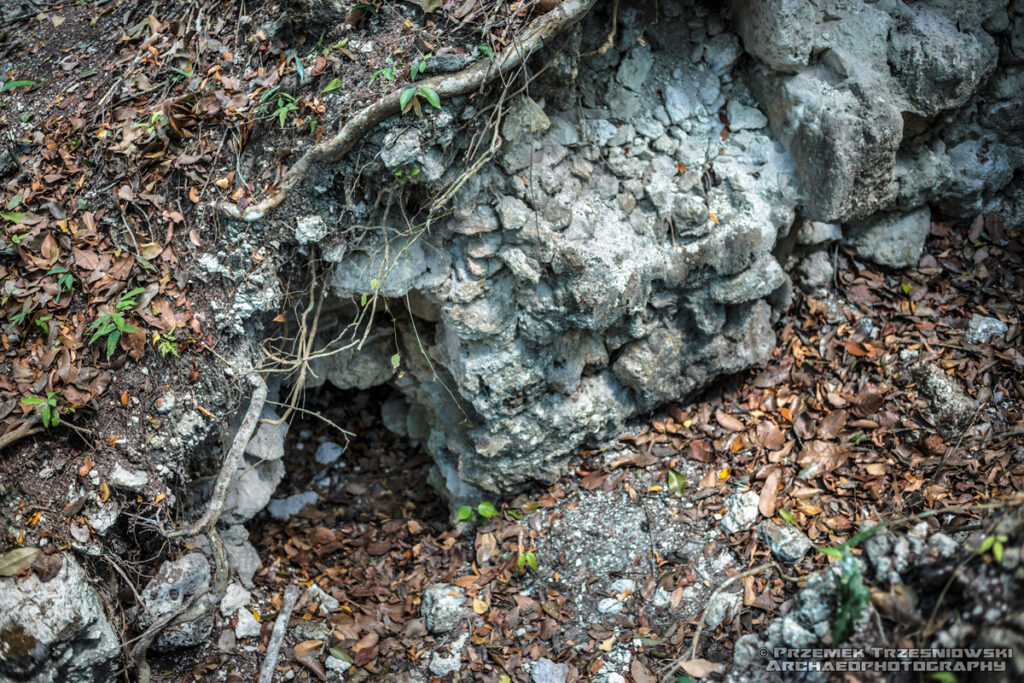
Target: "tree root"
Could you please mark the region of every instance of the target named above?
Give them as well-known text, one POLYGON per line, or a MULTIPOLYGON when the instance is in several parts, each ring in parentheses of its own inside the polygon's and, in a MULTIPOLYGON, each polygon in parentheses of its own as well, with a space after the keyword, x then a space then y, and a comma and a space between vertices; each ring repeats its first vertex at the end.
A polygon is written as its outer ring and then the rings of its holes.
POLYGON ((211 589, 196 596, 188 608, 165 616, 151 625, 140 637, 132 650, 132 660, 140 683, 149 683, 151 674, 147 658, 147 650, 160 632, 169 627, 191 622, 204 617, 217 606, 225 594, 229 580, 230 567, 222 541, 216 529, 216 525, 222 513, 227 493, 246 448, 254 432, 267 397, 268 389, 262 377, 255 372, 248 375, 253 390, 249 406, 225 459, 206 510, 202 516, 191 525, 166 533, 167 538, 205 534, 209 540, 214 562, 215 580, 211 589))
POLYGON ((613 0, 610 23, 611 23, 610 29, 604 42, 597 48, 580 56, 580 61, 588 61, 603 56, 613 47, 617 31, 617 16, 619 5, 619 0, 613 0))
MULTIPOLYGON (((459 72, 418 81, 417 85, 431 88, 443 99, 473 92, 517 68, 529 57, 561 32, 581 20, 597 0, 564 0, 556 9, 531 23, 522 39, 507 48, 491 62, 485 58, 459 72)), ((285 173, 278 189, 260 201, 243 209, 234 204, 225 202, 219 205, 220 211, 232 218, 249 222, 261 220, 268 212, 280 205, 289 190, 306 175, 312 163, 322 161, 335 162, 341 159, 371 130, 382 121, 400 112, 401 90, 395 90, 363 109, 344 124, 335 136, 312 147, 285 173)))

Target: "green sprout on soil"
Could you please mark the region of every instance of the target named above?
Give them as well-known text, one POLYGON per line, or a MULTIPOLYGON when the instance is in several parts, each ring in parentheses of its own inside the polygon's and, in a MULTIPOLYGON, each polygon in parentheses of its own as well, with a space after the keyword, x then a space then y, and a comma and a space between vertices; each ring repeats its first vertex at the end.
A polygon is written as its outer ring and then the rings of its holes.
POLYGON ((496 508, 492 503, 484 501, 478 504, 475 509, 467 505, 461 506, 456 513, 456 520, 462 522, 476 520, 477 514, 487 520, 500 514, 496 508))
MULTIPOLYGON (((36 406, 35 411, 39 416, 45 428, 58 425, 60 421, 60 415, 61 409, 58 404, 58 396, 62 393, 58 390, 52 392, 48 391, 45 399, 41 397, 33 396, 29 396, 22 399, 22 404, 30 406, 36 406)), ((64 412, 74 412, 74 409, 65 406, 64 412)))
POLYGON ((424 72, 427 60, 431 57, 431 52, 424 55, 411 65, 410 70, 410 81, 415 81, 416 77, 424 72))
POLYGON ((521 571, 528 567, 536 572, 538 566, 535 554, 530 550, 519 555, 517 562, 517 568, 521 571))
POLYGON ((407 169, 399 169, 394 171, 394 176, 399 185, 403 185, 413 179, 420 173, 420 169, 414 167, 407 169))
POLYGON ((476 46, 476 49, 485 56, 493 63, 494 61, 494 51, 487 43, 483 43, 476 46))
POLYGON ((400 65, 396 64, 392 57, 387 57, 387 66, 372 73, 369 83, 370 85, 379 77, 381 77, 388 82, 393 82, 397 77, 397 71, 400 65))
POLYGON ((264 115, 268 115, 279 118, 280 127, 284 127, 288 115, 298 111, 299 108, 297 100, 294 96, 279 90, 278 86, 268 90, 260 99, 260 109, 264 115), (273 106, 277 107, 272 110, 269 109, 273 106))
POLYGON ((418 86, 407 87, 400 96, 400 107, 403 114, 408 112, 410 108, 414 109, 418 117, 422 115, 422 109, 419 98, 421 97, 425 100, 432 106, 438 109, 441 108, 439 95, 435 90, 427 86, 418 86))
POLYGON ((89 345, 106 336, 107 359, 111 358, 122 335, 126 334, 139 333, 138 329, 128 324, 122 312, 137 307, 135 297, 144 292, 146 288, 137 288, 124 294, 111 310, 97 319, 87 328, 85 332, 95 331, 89 341, 89 345))
POLYGON ((166 357, 168 353, 172 354, 175 358, 179 358, 179 341, 174 335, 172 330, 162 334, 158 333, 154 333, 154 341, 162 357, 166 357))

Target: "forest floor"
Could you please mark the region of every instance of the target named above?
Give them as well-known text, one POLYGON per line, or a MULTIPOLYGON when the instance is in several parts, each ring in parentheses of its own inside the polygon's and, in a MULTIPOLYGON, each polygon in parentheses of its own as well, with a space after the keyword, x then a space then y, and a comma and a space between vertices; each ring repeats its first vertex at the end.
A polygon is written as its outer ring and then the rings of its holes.
MULTIPOLYGON (((567 665, 585 679, 616 674, 637 682, 657 681, 675 659, 685 659, 709 597, 726 579, 772 558, 770 547, 753 527, 727 534, 720 523, 729 497, 752 490, 762 517, 800 530, 816 548, 838 547, 868 525, 946 508, 954 511, 927 519, 930 526, 963 541, 959 581, 969 584, 999 562, 976 551, 996 507, 1018 507, 1024 486, 1024 402, 1017 303, 1024 280, 1020 235, 990 217, 966 231, 936 223, 918 268, 897 274, 859 263, 839 249, 835 284, 819 297, 800 295, 782 321, 777 356, 768 366, 722 380, 689 405, 667 407, 606 448, 579 454, 569 475, 550 487, 534 490, 453 528, 445 505, 423 484, 430 462, 425 453, 385 430, 379 416, 386 392, 341 393, 323 390, 308 405, 357 436, 347 443, 321 420, 293 424, 287 443, 288 474, 277 497, 314 492, 316 500, 282 521, 263 514, 247 526, 263 560, 251 603, 268 631, 286 584, 316 585, 337 602, 305 598, 296 610, 281 672, 316 681, 324 662, 353 661, 345 680, 378 680, 403 671, 451 681, 444 659, 452 649, 463 680, 526 680, 530 665, 542 657, 567 665), (465 602, 458 624, 448 633, 430 634, 421 615, 420 595, 427 584, 451 584, 465 602), (955 409, 967 415, 952 425, 908 369, 919 360, 933 365, 966 393, 955 409), (981 312, 1007 321, 1007 333, 985 344, 964 341, 970 317, 981 312), (331 465, 316 461, 322 442, 344 444, 344 454, 331 465)), ((939 598, 938 589, 954 572, 950 562, 939 570, 920 573, 914 605, 891 606, 885 583, 870 582, 883 624, 876 645, 919 647, 959 615, 968 620, 983 596, 959 590, 939 598), (942 616, 932 623, 927 617, 940 607, 942 616)), ((743 580, 742 604, 705 635, 699 660, 727 666, 739 635, 763 631, 768 622, 791 609, 796 583, 762 571, 743 580)), ((257 639, 226 653, 212 646, 186 663, 179 658, 155 663, 167 667, 167 680, 237 670, 248 681, 264 644, 257 639)), ((812 551, 786 570, 796 578, 807 576, 835 560, 812 551)), ((1019 531, 1004 544, 1018 554, 1024 539, 1019 531)), ((1001 595, 1011 606, 1024 595, 1001 595)))
MULTIPOLYGON (((753 525, 726 534, 721 523, 737 493, 753 492, 760 517, 801 532, 816 549, 840 546, 868 524, 953 507, 926 520, 962 540, 963 582, 1006 563, 979 548, 995 507, 1016 504, 1024 486, 1024 363, 1020 306, 1024 284, 1021 231, 989 214, 964 227, 936 223, 917 269, 896 273, 856 262, 843 248, 835 251, 836 278, 826 292, 802 295, 779 322, 776 358, 769 365, 720 382, 688 404, 666 407, 616 442, 578 456, 565 479, 508 501, 490 501, 457 526, 425 483, 429 460, 421 449, 386 432, 379 418, 383 394, 315 394, 305 405, 357 435, 347 444, 321 421, 295 422, 289 434, 286 478, 278 495, 314 493, 316 502, 281 521, 264 512, 247 526, 262 562, 247 604, 263 624, 261 635, 234 640, 233 619, 219 616, 209 645, 152 661, 156 680, 253 678, 287 584, 318 585, 323 593, 303 593, 280 661, 280 679, 318 680, 346 668, 345 680, 376 680, 410 671, 441 680, 538 680, 536 661, 551 660, 588 679, 654 681, 689 650, 706 607, 726 580, 773 557, 768 544, 753 525), (448 583, 464 603, 451 630, 433 633, 424 622, 420 596, 426 585, 448 583), (972 318, 979 314, 1001 320, 1006 331, 982 344, 964 340, 972 318), (323 440, 343 444, 344 454, 328 466, 314 458, 323 440), (936 378, 910 370, 917 362, 940 370, 947 393, 936 396, 936 378)), ((0 413, 4 437, 22 431, 0 460, 0 548, 47 543, 65 549, 86 499, 68 491, 124 498, 124 509, 139 517, 173 513, 155 460, 145 455, 127 465, 151 473, 148 487, 128 496, 107 486, 107 475, 132 445, 141 454, 161 427, 164 395, 217 397, 200 407, 214 424, 240 402, 224 377, 214 302, 226 296, 217 278, 196 277, 199 257, 222 248, 225 234, 212 204, 223 199, 243 208, 273 190, 295 154, 355 110, 410 80, 410 67, 420 53, 466 55, 464 45, 479 42, 480 3, 412 22, 388 5, 354 20, 358 30, 276 38, 240 3, 227 14, 215 3, 174 3, 157 19, 138 3, 113 0, 60 4, 0 18, 3 137, 0 153, 0 276, 4 286, 0 413), (60 431, 42 429, 56 412, 60 431)), ((796 584, 768 570, 742 578, 742 600, 705 633, 697 653, 707 673, 730 661, 736 640, 791 609, 796 584)), ((979 623, 978 595, 958 590, 941 596, 929 585, 882 619, 886 644, 920 645, 956 617, 979 623)), ((809 552, 785 571, 801 578, 835 561, 825 553, 809 552)), ((488 17, 494 47, 528 15, 488 17)), ((999 543, 1008 558, 1020 556, 1020 528, 999 543)), ((254 268, 270 252, 244 254, 254 268)), ((940 586, 956 572, 948 565, 937 577, 940 586)), ((999 596, 1012 606, 1024 595, 999 596)))

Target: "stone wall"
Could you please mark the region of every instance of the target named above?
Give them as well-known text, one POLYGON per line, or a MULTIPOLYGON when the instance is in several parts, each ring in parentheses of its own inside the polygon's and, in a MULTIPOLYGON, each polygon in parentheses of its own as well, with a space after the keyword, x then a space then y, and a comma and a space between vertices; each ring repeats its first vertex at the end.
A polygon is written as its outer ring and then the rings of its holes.
POLYGON ((391 427, 425 443, 438 464, 439 481, 458 500, 558 477, 573 450, 615 433, 632 417, 693 393, 715 377, 766 361, 773 349, 772 316, 790 300, 786 269, 831 267, 807 261, 822 244, 844 238, 864 257, 892 267, 914 266, 934 215, 960 220, 992 209, 1019 223, 1023 214, 1020 186, 1024 108, 1020 95, 1024 52, 1024 2, 862 2, 738 0, 729 7, 675 0, 621 6, 615 46, 604 55, 581 63, 578 51, 600 43, 608 29, 607 8, 600 8, 561 42, 530 63, 533 78, 502 115, 498 156, 466 179, 463 174, 490 144, 488 99, 447 102, 441 112, 383 123, 355 158, 324 171, 308 214, 296 218, 297 239, 305 243, 313 225, 331 269, 332 321, 320 332, 325 343, 357 318, 363 294, 379 293, 371 328, 361 347, 319 360, 315 375, 342 387, 392 384, 401 394, 386 411, 391 427), (447 215, 427 222, 416 210, 460 178, 466 180, 447 215), (359 176, 379 179, 372 189, 352 181, 359 176))

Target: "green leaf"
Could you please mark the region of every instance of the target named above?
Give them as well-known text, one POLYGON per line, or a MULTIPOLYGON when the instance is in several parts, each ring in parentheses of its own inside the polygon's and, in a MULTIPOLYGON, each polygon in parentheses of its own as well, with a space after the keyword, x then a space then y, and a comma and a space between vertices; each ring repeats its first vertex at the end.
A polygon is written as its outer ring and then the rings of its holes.
POLYGON ((429 13, 434 12, 438 10, 442 7, 442 0, 420 0, 421 7, 424 13, 429 13))
POLYGON ((416 91, 427 100, 427 102, 436 108, 440 109, 441 107, 439 94, 433 89, 426 86, 417 86, 416 91))
POLYGON ((377 289, 378 287, 379 282, 377 278, 373 278, 372 280, 371 278, 370 285, 371 289, 377 289))
POLYGON ((107 354, 108 360, 111 358, 117 346, 118 341, 121 335, 120 330, 114 329, 109 335, 107 341, 107 354))
POLYGON ((51 421, 51 416, 54 416, 54 412, 48 403, 42 405, 39 410, 44 426, 48 428, 56 424, 56 420, 51 421))
POLYGON ((477 49, 488 58, 492 63, 494 60, 494 53, 492 48, 488 44, 484 43, 477 46, 477 49))
POLYGON ((368 299, 367 295, 365 293, 361 295, 360 305, 361 307, 365 307, 367 303, 368 299))
POLYGON ((526 563, 533 569, 536 570, 538 565, 537 564, 537 560, 535 554, 531 551, 527 551, 524 555, 526 563))
POLYGON ((816 549, 820 552, 828 556, 833 557, 841 560, 844 556, 843 552, 835 548, 827 547, 825 548, 816 549))
POLYGON ((30 87, 36 84, 36 81, 26 80, 21 80, 17 81, 9 81, 3 85, 0 89, 0 93, 5 92, 12 89, 20 87, 30 87))
POLYGON ((1003 558, 1004 548, 1003 544, 997 540, 993 545, 992 552, 993 557, 997 563, 1001 563, 1003 558))
POLYGON ((490 518, 498 515, 499 513, 493 504, 489 502, 480 502, 477 507, 477 512, 486 519, 490 519, 490 518))
POLYGON ((933 672, 931 675, 931 679, 945 683, 957 683, 957 678, 953 673, 949 672, 933 672))
POLYGON ((870 591, 863 586, 859 568, 853 555, 848 551, 843 554, 842 565, 842 576, 837 586, 837 605, 833 625, 833 644, 838 645, 847 640, 853 633, 857 622, 861 616, 863 608, 869 601, 870 591))
POLYGON ((983 554, 989 551, 993 547, 996 542, 996 536, 990 535, 985 538, 982 543, 978 550, 978 554, 983 554))
POLYGON ((6 207, 8 211, 15 209, 20 204, 23 199, 23 193, 17 193, 11 198, 6 207))
POLYGON ((470 520, 474 515, 473 509, 469 506, 464 505, 459 508, 456 515, 456 519, 461 522, 470 520))
POLYGON ((677 676, 676 683, 696 683, 695 679, 691 677, 687 676, 677 676))
POLYGON ((415 97, 417 89, 416 87, 410 87, 403 91, 400 96, 400 108, 403 114, 406 112, 413 98, 415 97))
POLYGON ((22 399, 21 403, 28 405, 36 405, 45 403, 47 400, 40 397, 33 396, 29 396, 22 399))
POLYGON ((912 289, 912 285, 908 283, 904 283, 901 288, 904 294, 908 294, 910 293, 912 289))
POLYGON ((1 217, 13 223, 19 223, 25 219, 27 214, 18 212, 1 212, 0 217, 1 217))
POLYGON ((511 509, 506 512, 512 517, 517 520, 521 520, 524 515, 517 510, 511 509))
POLYGON ((395 353, 390 359, 392 367, 396 370, 399 366, 400 362, 400 353, 395 353))
POLYGON ((352 656, 344 650, 339 648, 333 647, 329 649, 329 653, 331 657, 350 663, 350 664, 355 662, 352 656))
POLYGON ((678 495, 682 496, 688 484, 686 475, 674 469, 669 469, 667 478, 669 490, 678 495))
POLYGON ((0 576, 5 577, 13 576, 25 569, 31 567, 40 551, 39 548, 18 547, 7 551, 0 559, 0 576))
POLYGON ((786 509, 779 509, 779 516, 785 521, 794 526, 797 526, 797 521, 794 514, 790 511, 786 509))
POLYGON ((336 90, 341 87, 343 83, 341 79, 336 77, 337 78, 333 78, 321 92, 321 94, 325 94, 336 90))

